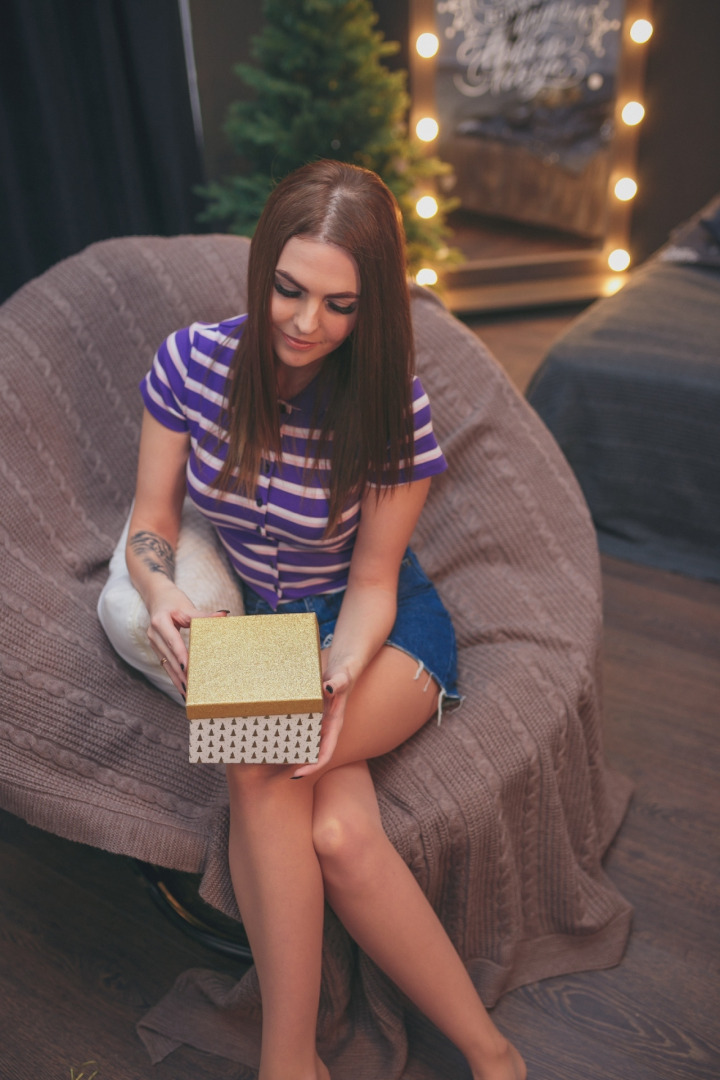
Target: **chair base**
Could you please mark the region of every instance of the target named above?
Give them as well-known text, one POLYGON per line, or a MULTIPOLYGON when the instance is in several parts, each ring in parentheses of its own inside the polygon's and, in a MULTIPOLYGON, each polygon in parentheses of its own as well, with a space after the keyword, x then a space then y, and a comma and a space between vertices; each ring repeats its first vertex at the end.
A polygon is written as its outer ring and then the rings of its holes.
POLYGON ((241 924, 217 912, 200 898, 198 891, 200 876, 166 869, 135 859, 135 865, 139 871, 153 901, 166 918, 175 926, 194 940, 217 953, 252 964, 252 954, 245 932, 241 924))

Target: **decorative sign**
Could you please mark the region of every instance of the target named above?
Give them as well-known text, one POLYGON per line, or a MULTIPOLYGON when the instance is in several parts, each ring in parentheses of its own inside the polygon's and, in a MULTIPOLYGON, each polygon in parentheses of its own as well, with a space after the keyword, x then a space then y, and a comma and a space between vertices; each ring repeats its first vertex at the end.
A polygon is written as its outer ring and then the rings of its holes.
MULTIPOLYGON (((571 88, 591 79, 599 90, 604 80, 598 61, 610 57, 614 73, 623 4, 621 0, 544 0, 438 0, 436 7, 441 38, 454 47, 454 58, 458 68, 452 78, 458 93, 468 98, 512 96, 527 102, 543 91, 571 88)), ((441 52, 446 58, 449 51, 446 46, 441 52)))
MULTIPOLYGON (((546 162, 578 174, 586 170, 590 161, 612 139, 615 90, 624 0, 436 0, 436 22, 441 43, 436 82, 438 117, 444 138, 473 136, 519 146, 546 162)), ((443 145, 440 153, 453 154, 443 145)))

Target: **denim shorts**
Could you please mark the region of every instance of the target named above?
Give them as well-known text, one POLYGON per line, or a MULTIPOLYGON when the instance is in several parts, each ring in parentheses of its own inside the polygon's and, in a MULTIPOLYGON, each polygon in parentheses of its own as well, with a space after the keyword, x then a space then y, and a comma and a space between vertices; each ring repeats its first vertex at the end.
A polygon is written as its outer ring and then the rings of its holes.
MULTIPOLYGON (((438 707, 438 723, 442 714, 442 710, 457 706, 462 700, 457 688, 457 651, 455 635, 450 617, 432 583, 421 567, 414 553, 408 547, 402 560, 399 575, 396 620, 385 643, 408 654, 418 665, 414 678, 433 678, 440 688, 438 707)), ((276 613, 314 612, 318 618, 321 647, 326 649, 330 645, 344 595, 344 590, 333 593, 311 595, 301 599, 279 602, 276 613)), ((273 608, 245 583, 241 581, 246 615, 273 614, 273 608)))

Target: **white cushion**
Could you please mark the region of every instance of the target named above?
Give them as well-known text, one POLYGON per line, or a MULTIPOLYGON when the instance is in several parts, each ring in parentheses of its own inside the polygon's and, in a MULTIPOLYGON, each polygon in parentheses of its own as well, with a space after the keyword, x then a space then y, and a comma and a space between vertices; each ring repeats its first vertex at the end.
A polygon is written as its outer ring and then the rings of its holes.
MULTIPOLYGON (((184 704, 148 640, 149 615, 140 595, 132 584, 126 567, 125 552, 130 519, 129 515, 109 565, 109 576, 98 601, 98 617, 113 647, 125 661, 143 673, 152 683, 179 703, 184 704)), ((212 525, 204 517, 187 497, 183 506, 181 527, 175 557, 175 580, 177 585, 201 611, 229 610, 232 615, 243 615, 243 602, 241 588, 212 525)), ((180 630, 187 643, 187 631, 180 630)))

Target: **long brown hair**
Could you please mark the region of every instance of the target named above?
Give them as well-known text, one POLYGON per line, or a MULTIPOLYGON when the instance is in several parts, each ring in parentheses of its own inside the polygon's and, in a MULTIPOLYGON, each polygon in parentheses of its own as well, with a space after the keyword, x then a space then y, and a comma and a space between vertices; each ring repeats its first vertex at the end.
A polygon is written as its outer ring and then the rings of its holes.
POLYGON ((358 266, 361 292, 354 330, 338 349, 324 359, 320 377, 321 396, 327 401, 315 460, 332 456, 328 533, 334 528, 349 498, 360 495, 368 483, 397 484, 402 466, 410 471, 413 458, 413 430, 411 388, 414 354, 407 279, 405 241, 399 209, 392 194, 374 172, 340 162, 321 160, 300 168, 281 181, 269 197, 252 240, 248 272, 248 315, 229 370, 222 426, 228 434, 228 455, 218 478, 218 488, 254 493, 263 452, 280 453, 281 444, 272 335, 271 304, 276 266, 287 242, 295 235, 331 243, 349 252, 358 266))

